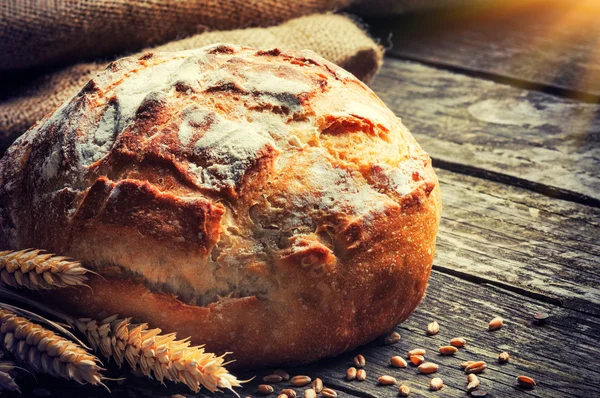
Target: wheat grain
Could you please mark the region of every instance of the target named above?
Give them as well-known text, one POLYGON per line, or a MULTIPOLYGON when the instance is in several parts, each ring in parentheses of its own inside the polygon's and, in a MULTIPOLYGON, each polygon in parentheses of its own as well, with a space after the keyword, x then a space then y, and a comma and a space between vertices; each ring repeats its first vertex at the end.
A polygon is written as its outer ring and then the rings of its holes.
POLYGON ((443 386, 444 384, 442 379, 440 378, 434 378, 430 380, 430 390, 435 391, 436 391, 440 390, 443 386))
POLYGON ((401 338, 400 334, 394 331, 392 331, 383 337, 384 344, 389 345, 397 343, 401 338))
POLYGON ((404 397, 409 396, 410 392, 410 388, 409 387, 405 385, 401 385, 399 388, 399 395, 404 397))
POLYGON ((480 385, 480 381, 478 377, 474 374, 469 374, 467 380, 468 380, 468 384, 466 390, 468 392, 472 392, 472 391, 477 389, 480 385))
POLYGON ((347 370, 346 375, 346 379, 349 381, 355 380, 356 378, 357 373, 357 369, 353 367, 351 367, 347 370))
POLYGON ((426 352, 424 349, 414 349, 410 351, 408 351, 408 358, 415 355, 425 356, 426 352))
POLYGON ((116 314, 99 322, 89 318, 76 319, 74 323, 76 328, 87 336, 88 340, 94 349, 98 350, 108 358, 112 357, 120 367, 125 359, 134 370, 139 366, 141 371, 145 376, 154 377, 162 383, 165 379, 176 383, 183 382, 194 392, 198 392, 202 386, 212 392, 222 389, 228 389, 233 391, 233 387, 241 387, 240 382, 225 369, 224 356, 218 356, 204 351, 203 347, 191 347, 188 339, 177 340, 175 333, 161 335, 161 329, 149 329, 147 324, 132 325, 130 318, 120 319, 116 314))
POLYGON ((384 385, 392 385, 397 383, 396 379, 394 377, 387 375, 383 375, 378 378, 378 380, 379 384, 384 385))
POLYGON ((266 384, 262 384, 258 386, 258 390, 261 394, 268 395, 272 394, 274 392, 274 388, 271 386, 266 384))
POLYGON ((361 354, 356 355, 353 360, 356 368, 362 368, 366 365, 366 361, 365 357, 361 354))
POLYGON ((409 359, 415 366, 419 366, 421 364, 425 362, 424 356, 420 355, 411 355, 409 359))
POLYGON ((317 396, 317 394, 314 389, 308 389, 304 391, 304 398, 316 398, 317 396))
POLYGON ((521 375, 523 376, 518 376, 517 379, 518 384, 522 387, 528 388, 532 388, 536 386, 537 384, 533 378, 526 376, 521 375))
POLYGON ((20 251, 0 251, 0 279, 4 284, 14 288, 27 288, 33 290, 46 290, 74 286, 83 285, 87 278, 85 275, 89 271, 78 262, 69 260, 67 258, 48 253, 44 253, 39 250, 22 250, 20 251))
POLYGON ((282 381, 282 377, 279 375, 275 374, 271 374, 263 377, 263 381, 270 383, 278 383, 282 381))
POLYGON ((440 328, 438 322, 436 321, 431 322, 433 323, 428 324, 426 330, 427 330, 427 334, 432 335, 434 335, 438 333, 440 328))
POLYGON ((488 329, 491 331, 499 329, 503 326, 503 319, 500 317, 496 317, 491 320, 488 325, 488 329))
POLYGON ((425 374, 430 374, 438 371, 439 366, 437 364, 429 362, 419 365, 418 368, 417 368, 419 372, 425 374))
POLYGON ((498 362, 503 364, 508 362, 510 358, 510 356, 507 352, 503 352, 498 355, 498 362))
POLYGON ((441 355, 454 355, 458 350, 456 347, 452 346, 444 346, 439 349, 441 355))
POLYGON ((293 386, 298 387, 302 387, 311 383, 312 379, 308 376, 302 375, 298 375, 291 378, 290 382, 293 386))
POLYGON ((323 384, 322 380, 319 378, 315 378, 312 382, 312 389, 314 389, 317 394, 320 394, 324 387, 323 384))
POLYGON ((282 369, 278 369, 273 372, 273 373, 278 375, 281 376, 282 380, 287 381, 291 380, 290 379, 290 375, 284 370, 282 369))
POLYGON ((0 342, 5 350, 11 353, 26 366, 36 372, 47 373, 54 376, 76 381, 82 384, 102 385, 102 377, 98 359, 76 343, 66 339, 45 328, 22 317, 17 316, 14 312, 4 309, 0 309, 0 342))
POLYGON ((297 396, 295 390, 291 389, 283 389, 280 393, 280 394, 284 394, 289 398, 296 398, 297 396))
POLYGON ((407 363, 402 357, 398 356, 393 356, 390 361, 392 366, 399 368, 405 368, 407 367, 407 363))
POLYGON ((367 380, 366 379, 366 371, 363 369, 358 369, 357 371, 356 380, 361 381, 367 380))

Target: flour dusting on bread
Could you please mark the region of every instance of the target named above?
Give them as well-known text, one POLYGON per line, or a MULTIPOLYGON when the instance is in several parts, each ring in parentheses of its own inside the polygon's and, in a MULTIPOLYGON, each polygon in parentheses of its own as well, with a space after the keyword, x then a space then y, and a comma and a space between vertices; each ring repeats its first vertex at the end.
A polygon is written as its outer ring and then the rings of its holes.
POLYGON ((219 44, 195 50, 170 53, 154 53, 115 61, 59 109, 39 122, 11 147, 0 162, 0 239, 5 246, 17 248, 37 247, 78 258, 110 282, 92 280, 94 295, 75 294, 59 298, 79 311, 90 310, 137 316, 162 328, 193 337, 219 351, 234 349, 238 360, 260 364, 333 355, 386 331, 413 310, 423 293, 432 260, 439 212, 439 195, 431 161, 392 112, 366 86, 350 74, 310 51, 258 50, 235 45, 219 44), (327 344, 303 344, 324 338, 327 344))

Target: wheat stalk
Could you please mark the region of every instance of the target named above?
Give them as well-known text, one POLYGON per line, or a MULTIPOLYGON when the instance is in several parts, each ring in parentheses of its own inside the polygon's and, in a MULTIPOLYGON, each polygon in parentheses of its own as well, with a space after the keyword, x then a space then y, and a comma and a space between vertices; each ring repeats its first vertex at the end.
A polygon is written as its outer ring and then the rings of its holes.
POLYGON ((188 339, 177 340, 175 333, 161 335, 161 329, 149 329, 147 324, 131 325, 130 318, 120 319, 115 315, 98 322, 90 318, 76 319, 75 324, 76 328, 86 335, 90 344, 108 358, 112 357, 120 367, 125 359, 134 370, 139 366, 142 373, 149 377, 153 376, 162 383, 164 379, 174 382, 184 382, 193 392, 198 392, 202 386, 213 392, 223 388, 233 391, 233 387, 241 387, 240 381, 226 371, 223 356, 218 357, 211 353, 206 353, 202 347, 191 347, 188 339))
POLYGON ((22 317, 17 316, 14 312, 6 309, 0 309, 0 343, 4 350, 9 352, 29 368, 37 372, 43 372, 54 376, 76 381, 81 384, 88 383, 94 385, 103 385, 99 365, 100 361, 93 355, 77 344, 60 336, 45 328, 22 317))
POLYGON ((22 250, 20 251, 0 251, 0 278, 3 283, 14 288, 20 288, 25 287, 32 290, 62 288, 72 286, 82 285, 87 279, 85 273, 89 271, 78 262, 69 260, 67 258, 48 253, 44 253, 39 250, 22 250))

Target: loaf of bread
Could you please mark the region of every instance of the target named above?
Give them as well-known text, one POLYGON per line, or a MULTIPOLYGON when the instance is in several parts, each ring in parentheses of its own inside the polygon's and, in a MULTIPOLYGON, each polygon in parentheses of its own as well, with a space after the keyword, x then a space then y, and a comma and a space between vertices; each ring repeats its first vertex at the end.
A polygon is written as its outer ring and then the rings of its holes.
POLYGON ((192 51, 146 54, 113 62, 70 100, 35 125, 11 146, 0 163, 0 248, 38 248, 73 257, 100 274, 89 279, 90 287, 38 293, 38 297, 75 315, 99 318, 118 313, 184 336, 216 353, 232 352, 237 365, 244 367, 308 362, 342 352, 372 340, 408 317, 422 299, 433 260, 436 234, 441 210, 439 187, 430 159, 399 120, 367 86, 350 74, 309 51, 258 50, 234 45, 220 44, 192 51))

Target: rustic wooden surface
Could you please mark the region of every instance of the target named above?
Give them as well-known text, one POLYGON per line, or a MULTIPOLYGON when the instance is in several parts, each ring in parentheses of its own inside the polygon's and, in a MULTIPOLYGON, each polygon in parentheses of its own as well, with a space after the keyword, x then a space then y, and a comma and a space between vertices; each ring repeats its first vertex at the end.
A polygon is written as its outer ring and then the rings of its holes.
MULTIPOLYGON (((545 8, 528 11, 518 7, 509 12, 483 13, 482 9, 438 12, 370 21, 372 32, 380 36, 384 45, 392 31, 393 47, 372 87, 402 120, 433 159, 440 182, 444 207, 435 263, 425 299, 413 315, 396 329, 403 339, 390 347, 375 342, 343 355, 303 367, 286 369, 291 373, 320 377, 341 396, 368 397, 398 397, 397 388, 378 386, 375 378, 388 373, 411 388, 413 397, 466 397, 466 377, 458 365, 462 360, 485 360, 489 368, 479 377, 488 397, 600 397, 600 371, 596 363, 600 355, 600 146, 600 15, 545 8), (407 349, 426 348, 428 360, 441 365, 438 374, 420 376, 413 365, 401 370, 388 366, 391 355, 406 355, 407 349), (345 372, 358 352, 366 356, 367 381, 344 381, 345 372), (437 355, 438 348, 456 336, 464 336, 469 344, 452 358, 437 355), (519 375, 531 376, 539 383, 532 391, 518 388, 514 379, 519 375), (487 332, 487 322, 497 315, 506 319, 504 328, 487 332), (427 390, 430 377, 442 377, 446 385, 437 393, 427 390), (435 319, 441 324, 439 334, 427 337, 424 327, 435 319), (546 325, 535 325, 532 321, 536 311, 551 314, 546 325), (504 350, 512 355, 509 364, 499 365, 496 358, 504 350)), ((148 397, 194 396, 184 387, 137 378, 111 368, 110 377, 127 379, 108 383, 115 397, 148 397)), ((109 394, 101 388, 80 387, 43 377, 19 379, 24 396, 41 395, 80 397, 103 397, 109 394)), ((243 374, 239 377, 260 376, 238 393, 256 398, 260 378, 271 371, 266 369, 243 374)), ((289 384, 275 384, 276 393, 289 384)))
MULTIPOLYGON (((377 377, 384 374, 392 375, 412 389, 414 397, 465 397, 466 376, 458 364, 464 360, 485 360, 489 367, 480 377, 483 389, 489 392, 488 397, 528 396, 541 397, 576 396, 587 397, 600 396, 600 375, 596 365, 600 335, 600 321, 597 317, 543 302, 488 285, 471 283, 434 270, 431 276, 427 295, 413 316, 396 328, 402 337, 399 343, 386 346, 376 341, 349 353, 308 366, 286 369, 292 375, 302 374, 321 378, 325 385, 336 390, 340 396, 375 397, 397 397, 397 389, 391 386, 377 386, 377 377), (426 348, 426 359, 440 365, 439 371, 432 375, 417 374, 416 367, 411 364, 405 370, 389 367, 389 359, 394 355, 406 356, 407 351, 415 348, 426 348), (361 352, 366 358, 367 380, 347 382, 344 378, 346 369, 352 365, 352 357, 361 352), (469 343, 454 356, 448 357, 437 354, 439 347, 447 344, 452 337, 464 336, 469 343), (534 390, 524 390, 516 386, 515 379, 520 374, 531 376, 539 383, 534 390), (487 331, 487 324, 495 315, 505 318, 505 327, 495 331, 487 331), (428 391, 428 384, 431 377, 442 377, 446 386, 439 392, 428 391), (543 311, 551 315, 546 325, 538 326, 532 323, 534 313, 543 311), (436 336, 428 336, 425 331, 426 324, 437 319, 441 329, 436 336), (509 352, 511 356, 509 363, 502 365, 497 363, 497 354, 504 351, 509 352)), ((172 393, 193 396, 182 387, 163 387, 157 382, 130 376, 123 384, 111 383, 113 394, 131 397, 170 397, 172 393)), ((110 395, 101 388, 74 387, 66 383, 61 386, 51 379, 39 378, 40 386, 52 385, 52 395, 75 397, 102 397, 110 395)), ((256 389, 261 377, 270 373, 269 368, 256 372, 259 377, 239 392, 243 396, 259 396, 256 389)), ((290 387, 287 382, 275 384, 276 391, 290 387)), ((35 385, 31 383, 23 393, 29 393, 35 385)), ((252 374, 240 374, 244 378, 252 374)), ((305 389, 295 388, 299 393, 305 389)))
POLYGON ((534 91, 530 91, 411 62, 388 58, 372 86, 388 106, 400 116, 419 142, 429 153, 439 167, 519 185, 548 194, 596 206, 600 205, 600 174, 597 169, 600 156, 600 117, 597 106, 534 91))
POLYGON ((600 94, 600 25, 598 21, 598 9, 600 3, 593 1, 568 1, 568 7, 549 7, 540 6, 543 2, 524 1, 511 1, 497 2, 490 7, 446 9, 425 14, 411 14, 367 21, 371 24, 371 33, 380 38, 383 44, 391 47, 387 54, 434 65, 447 67, 526 88, 544 90, 586 101, 596 102, 600 94))

